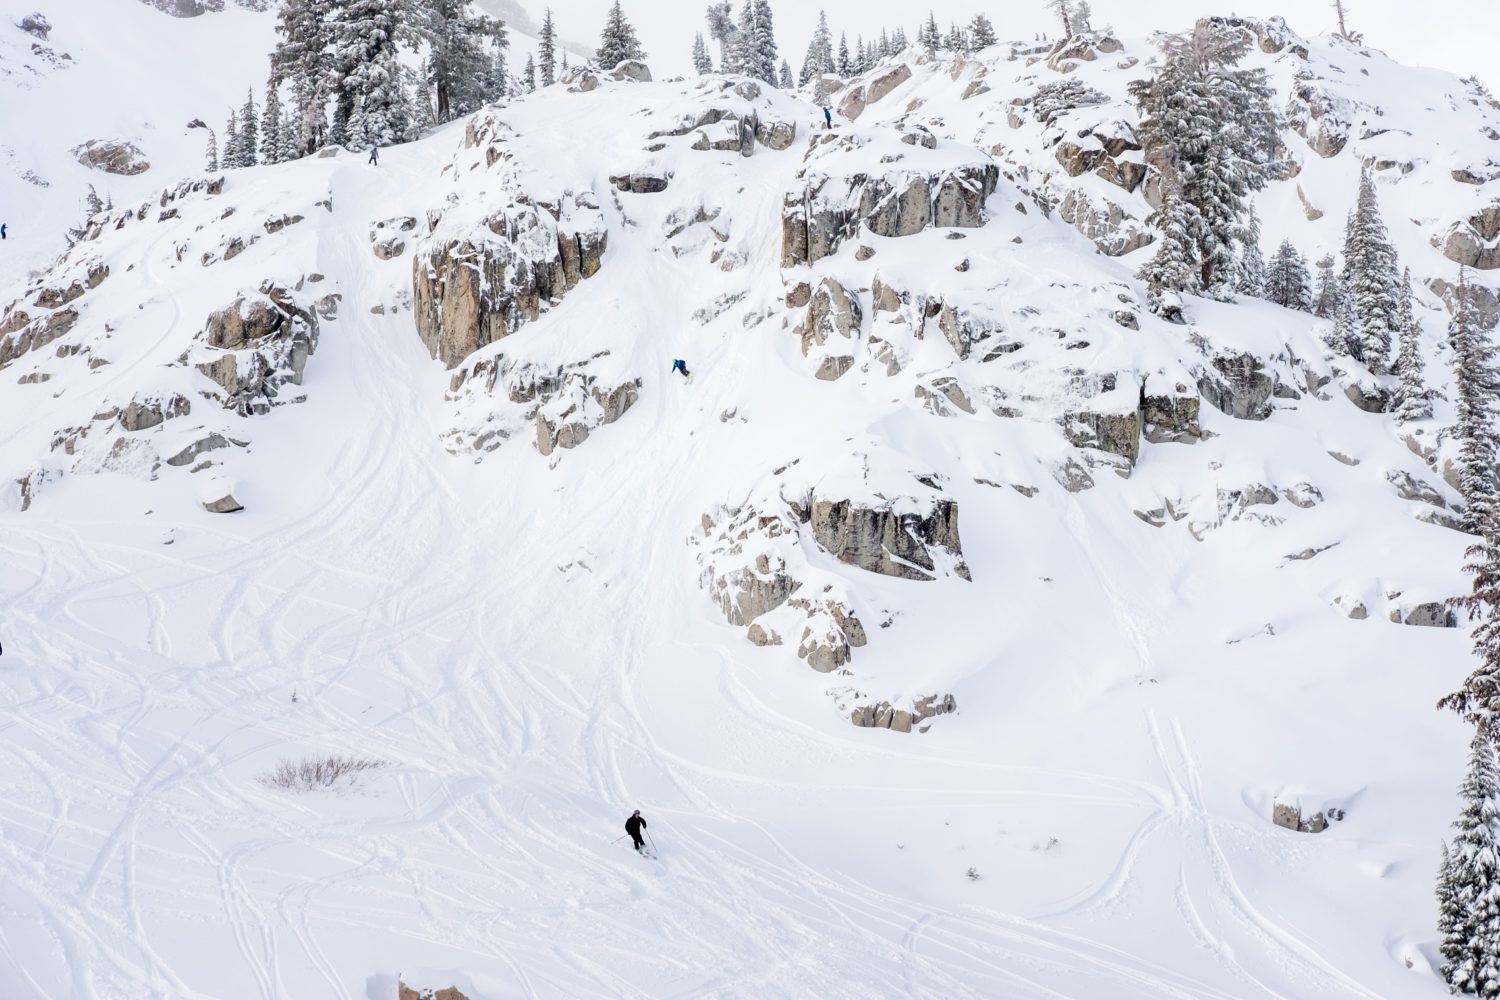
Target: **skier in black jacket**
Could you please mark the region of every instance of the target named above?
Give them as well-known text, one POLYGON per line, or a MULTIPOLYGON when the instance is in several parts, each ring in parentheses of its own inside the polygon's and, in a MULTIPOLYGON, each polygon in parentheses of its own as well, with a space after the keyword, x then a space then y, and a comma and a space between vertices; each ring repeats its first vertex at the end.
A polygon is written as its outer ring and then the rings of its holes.
POLYGON ((644 845, 642 831, 647 825, 639 810, 635 810, 633 814, 625 823, 625 828, 627 832, 633 839, 635 849, 639 852, 643 852, 644 845))

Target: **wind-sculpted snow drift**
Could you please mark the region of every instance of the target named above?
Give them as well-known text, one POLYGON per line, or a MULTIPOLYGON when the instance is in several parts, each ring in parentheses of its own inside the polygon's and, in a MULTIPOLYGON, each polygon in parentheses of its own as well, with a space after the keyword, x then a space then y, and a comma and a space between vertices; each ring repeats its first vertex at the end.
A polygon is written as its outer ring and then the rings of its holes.
MULTIPOLYGON (((1500 318, 1500 109, 1474 82, 1403 66, 1339 38, 1303 38, 1278 20, 1224 19, 1248 38, 1282 112, 1274 180, 1254 197, 1267 249, 1288 238, 1311 260, 1339 250, 1362 170, 1369 169, 1403 266, 1412 268, 1434 416, 1398 424, 1392 379, 1327 346, 1331 320, 1251 298, 1153 302, 1135 274, 1154 252, 1164 179, 1126 88, 1159 65, 1152 42, 1100 32, 949 57, 909 49, 853 81, 820 76, 794 94, 731 75, 655 81, 645 66, 589 71, 382 153, 379 168, 336 148, 292 163, 192 178, 105 208, 59 261, 0 294, 0 512, 10 564, 3 680, 12 787, 0 795, 0 909, 54 930, 58 943, 0 949, 0 982, 37 982, 42 995, 370 996, 457 983, 469 1000, 512 995, 1437 996, 1429 882, 1463 738, 1429 708, 1463 673, 1463 634, 1444 603, 1463 587, 1448 324, 1463 263, 1484 322, 1500 318), (330 756, 372 762, 338 791, 289 799, 254 776, 330 756), (656 868, 607 843, 639 796, 663 848, 656 868), (1323 819, 1317 837, 1271 822, 1276 808, 1323 819)), ((194 27, 253 17, 231 7, 194 27)))

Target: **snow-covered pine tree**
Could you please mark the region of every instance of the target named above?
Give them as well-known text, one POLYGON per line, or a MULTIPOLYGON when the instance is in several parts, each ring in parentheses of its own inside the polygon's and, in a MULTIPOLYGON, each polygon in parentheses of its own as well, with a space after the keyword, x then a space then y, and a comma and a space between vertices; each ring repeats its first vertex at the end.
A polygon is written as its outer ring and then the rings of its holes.
MULTIPOLYGON (((1496 370, 1496 350, 1488 332, 1477 320, 1466 268, 1461 268, 1454 303, 1454 314, 1449 331, 1449 342, 1452 347, 1457 402, 1454 435, 1458 441, 1458 488, 1464 500, 1461 528, 1471 534, 1494 533, 1500 546, 1500 513, 1497 509, 1495 462, 1500 458, 1500 446, 1496 439, 1493 402, 1500 391, 1500 376, 1496 370)), ((1497 626, 1495 656, 1500 677, 1500 626, 1497 626)), ((1494 613, 1500 616, 1500 604, 1494 613)))
POLYGON ((494 41, 489 65, 481 80, 480 86, 486 102, 494 103, 505 100, 513 96, 518 86, 512 78, 508 68, 508 34, 502 23, 497 22, 501 28, 494 41))
POLYGON ((918 35, 918 44, 931 52, 936 52, 943 47, 943 37, 936 21, 934 12, 930 10, 928 20, 921 25, 918 35))
POLYGON ((875 42, 865 42, 862 37, 858 35, 854 51, 855 55, 851 60, 851 70, 854 75, 860 75, 874 68, 878 60, 877 48, 875 42))
POLYGON ((1074 33, 1073 17, 1075 12, 1074 0, 1046 0, 1045 7, 1058 15, 1062 23, 1064 38, 1070 38, 1074 33))
POLYGON ((847 79, 858 74, 855 65, 851 58, 846 33, 841 32, 838 52, 834 69, 841 78, 847 79))
POLYGON ((545 12, 544 19, 539 37, 540 53, 538 68, 540 72, 539 84, 543 87, 551 87, 556 81, 556 52, 557 44, 555 23, 552 10, 549 6, 545 12))
POLYGON ((284 113, 282 120, 280 147, 282 151, 282 163, 298 158, 303 155, 302 146, 302 134, 301 123, 289 113, 284 113))
POLYGON ((886 58, 892 54, 892 44, 891 37, 883 27, 878 45, 877 54, 880 59, 886 58))
POLYGON ((1367 168, 1362 174, 1356 208, 1346 227, 1343 282, 1347 294, 1352 298, 1354 316, 1358 327, 1356 356, 1374 373, 1384 373, 1388 367, 1393 339, 1399 332, 1398 315, 1400 298, 1397 256, 1380 214, 1377 195, 1371 173, 1367 168))
POLYGON ((419 138, 433 128, 437 123, 430 88, 422 74, 414 72, 410 74, 409 82, 411 113, 411 129, 414 139, 419 138))
POLYGON ((818 23, 808 47, 798 78, 798 85, 805 85, 811 80, 822 74, 832 73, 835 69, 832 54, 831 30, 828 23, 826 11, 820 11, 818 23))
POLYGON ((949 31, 945 40, 945 46, 948 50, 957 54, 964 54, 971 51, 967 33, 955 23, 951 22, 949 31))
POLYGON ((1342 296, 1342 286, 1337 271, 1337 262, 1332 254, 1326 254, 1316 263, 1317 271, 1313 313, 1317 316, 1325 319, 1332 318, 1335 314, 1342 296))
POLYGON ((992 22, 982 11, 975 14, 969 25, 969 33, 972 46, 976 50, 981 50, 997 43, 998 39, 992 22))
POLYGON ((1399 320, 1400 327, 1399 348, 1393 369, 1399 380, 1391 406, 1398 422, 1403 424, 1432 416, 1431 392, 1426 386, 1424 377, 1425 363, 1421 349, 1421 326, 1416 317, 1410 270, 1403 272, 1403 284, 1399 320))
POLYGON ((1078 0, 1074 9, 1073 20, 1075 31, 1079 33, 1085 33, 1093 31, 1091 21, 1092 13, 1091 6, 1087 0, 1078 0))
POLYGON ((389 145, 400 140, 407 130, 406 98, 397 57, 398 6, 395 0, 343 0, 335 28, 336 124, 342 122, 345 132, 344 143, 355 148, 389 145))
POLYGON ((240 166, 241 149, 240 144, 238 114, 235 110, 231 109, 225 128, 225 137, 221 160, 225 169, 234 169, 240 166))
POLYGON ((1346 20, 1346 12, 1344 0, 1333 0, 1333 5, 1335 9, 1339 26, 1339 35, 1347 40, 1353 40, 1348 30, 1346 20))
POLYGON ((282 147, 281 106, 277 85, 273 82, 268 82, 259 130, 261 148, 260 159, 263 164, 276 164, 282 162, 286 157, 282 147))
POLYGON ((710 35, 718 43, 720 50, 720 72, 728 74, 739 71, 735 63, 737 30, 733 16, 733 8, 731 0, 718 0, 709 5, 706 12, 710 35))
MULTIPOLYGON (((1174 191, 1194 209, 1185 215, 1193 245, 1196 275, 1181 289, 1225 298, 1235 279, 1235 255, 1248 193, 1265 185, 1273 153, 1278 120, 1264 70, 1236 68, 1251 44, 1244 33, 1205 18, 1188 34, 1166 36, 1163 65, 1151 79, 1133 82, 1129 88, 1143 116, 1139 130, 1148 153, 1171 166, 1174 191)), ((1148 220, 1160 226, 1166 205, 1148 220)))
POLYGON ((259 112, 253 98, 253 88, 247 88, 247 99, 240 112, 239 156, 236 166, 244 168, 257 166, 259 159, 259 112))
POLYGON ((1261 232, 1258 215, 1252 203, 1249 207, 1249 220, 1238 246, 1236 291, 1240 294, 1256 297, 1266 294, 1266 263, 1260 246, 1261 232))
POLYGON ((1284 240, 1265 269, 1264 284, 1264 298, 1286 308, 1302 311, 1310 311, 1312 304, 1311 279, 1303 257, 1289 240, 1284 240))
POLYGON ((781 89, 788 90, 796 89, 796 83, 789 62, 783 58, 778 74, 778 85, 781 89))
POLYGON ((780 59, 774 29, 774 16, 769 0, 753 0, 753 8, 755 16, 755 38, 752 75, 773 87, 778 85, 780 59))
POLYGON ((535 92, 537 88, 537 72, 534 57, 528 53, 527 61, 521 75, 521 80, 527 92, 535 92))
POLYGON ((898 26, 894 29, 891 40, 892 54, 899 53, 905 50, 909 45, 907 36, 904 27, 898 26))
POLYGON ((1500 994, 1500 773, 1495 758, 1494 734, 1487 722, 1478 726, 1471 745, 1468 771, 1459 791, 1463 805, 1454 826, 1456 833, 1449 848, 1444 883, 1440 884, 1441 921, 1445 931, 1440 947, 1444 960, 1441 971, 1452 993, 1492 997, 1500 994))
POLYGON ((702 33, 698 32, 695 36, 692 58, 695 71, 699 76, 713 73, 713 63, 702 33))
MULTIPOLYGON (((306 95, 309 103, 315 94, 320 102, 327 91, 328 77, 332 70, 332 50, 336 17, 336 0, 283 0, 279 10, 276 30, 279 38, 271 55, 271 77, 275 82, 292 81, 294 96, 306 95)), ((307 109, 301 104, 294 104, 293 114, 300 115, 307 109)))
POLYGON ((429 43, 425 71, 436 92, 438 120, 445 122, 477 111, 489 98, 485 84, 492 68, 488 47, 491 43, 508 44, 502 23, 474 11, 467 0, 420 0, 411 22, 413 34, 429 43))
POLYGON ((601 43, 596 54, 599 66, 603 70, 612 70, 622 62, 645 59, 646 54, 640 43, 635 30, 626 17, 620 0, 615 0, 607 17, 605 25, 601 32, 601 43))
POLYGON ((1196 248, 1193 232, 1196 227, 1196 209, 1174 188, 1167 191, 1162 207, 1153 218, 1161 234, 1158 251, 1139 273, 1140 279, 1145 282, 1154 299, 1159 299, 1164 292, 1177 292, 1191 287, 1196 277, 1196 248))
MULTIPOLYGON (((1453 854, 1445 840, 1440 846, 1440 857, 1438 874, 1435 887, 1435 895, 1438 905, 1438 915, 1437 928, 1440 940, 1440 953, 1447 955, 1444 945, 1451 936, 1455 938, 1464 921, 1456 885, 1458 876, 1453 854)), ((1458 949, 1453 949, 1454 956, 1458 955, 1458 949)))
POLYGON ((205 152, 206 168, 207 172, 214 172, 219 170, 219 161, 218 146, 216 136, 212 129, 208 129, 208 138, 205 152))

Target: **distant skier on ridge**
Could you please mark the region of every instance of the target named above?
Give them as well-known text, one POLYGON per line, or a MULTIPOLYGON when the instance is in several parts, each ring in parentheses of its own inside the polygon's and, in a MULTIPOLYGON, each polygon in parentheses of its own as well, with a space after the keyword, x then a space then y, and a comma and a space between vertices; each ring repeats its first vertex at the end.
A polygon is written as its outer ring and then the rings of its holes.
POLYGON ((372 145, 369 156, 368 165, 378 165, 378 147, 372 145))
POLYGON ((825 120, 825 130, 831 129, 832 125, 832 118, 831 107, 825 106, 822 108, 825 120))
POLYGON ((644 844, 642 831, 647 825, 639 810, 635 810, 632 815, 625 823, 625 828, 633 840, 634 846, 637 852, 644 853, 644 844))

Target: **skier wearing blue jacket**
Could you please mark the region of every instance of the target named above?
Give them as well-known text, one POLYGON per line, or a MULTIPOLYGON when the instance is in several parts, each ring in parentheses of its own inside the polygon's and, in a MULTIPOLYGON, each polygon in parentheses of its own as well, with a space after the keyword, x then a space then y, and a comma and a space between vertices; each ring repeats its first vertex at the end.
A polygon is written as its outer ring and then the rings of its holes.
POLYGON ((680 372, 686 380, 691 380, 691 374, 688 369, 684 360, 680 359, 674 359, 671 371, 674 373, 680 372))

